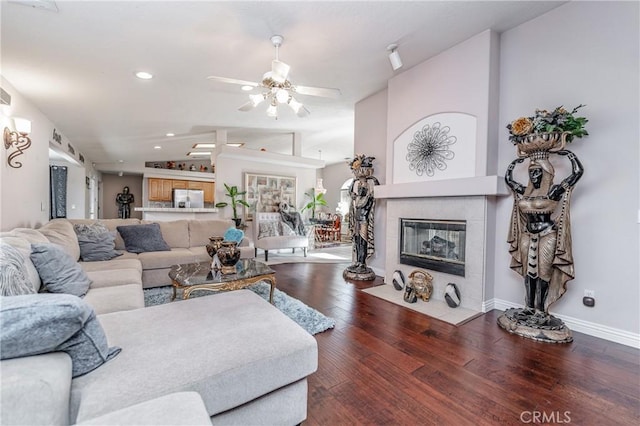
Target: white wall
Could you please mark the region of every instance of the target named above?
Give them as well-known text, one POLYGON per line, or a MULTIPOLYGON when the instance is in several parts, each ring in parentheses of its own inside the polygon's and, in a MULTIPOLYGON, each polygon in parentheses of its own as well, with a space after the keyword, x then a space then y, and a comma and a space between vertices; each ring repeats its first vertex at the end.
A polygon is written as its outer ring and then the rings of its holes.
MULTIPOLYGON (((308 191, 315 186, 317 172, 315 168, 301 167, 296 167, 296 162, 295 157, 291 157, 290 165, 274 164, 254 158, 255 152, 252 158, 248 156, 242 159, 226 157, 222 158, 218 157, 216 161, 216 175, 215 198, 216 202, 229 202, 229 197, 224 196, 225 190, 224 183, 231 186, 236 185, 240 191, 244 191, 245 186, 244 177, 244 173, 264 173, 265 175, 288 176, 293 176, 297 178, 296 195, 296 207, 298 211, 300 210, 306 200, 304 193, 308 191)), ((228 218, 232 218, 232 211, 230 205, 220 210, 222 217, 228 218)), ((238 214, 244 216, 244 207, 240 206, 238 214)))
POLYGON ((13 124, 7 117, 16 117, 28 119, 32 124, 32 131, 30 135, 32 146, 20 156, 15 159, 23 164, 21 168, 12 168, 7 163, 8 152, 2 144, 0 151, 0 181, 1 195, 0 218, 0 230, 5 231, 17 227, 34 227, 47 222, 49 217, 49 168, 48 143, 53 127, 52 123, 24 97, 14 89, 12 85, 5 79, 0 77, 1 87, 12 96, 11 107, 6 111, 3 107, 0 125, 0 131, 7 127, 14 131, 13 124))
POLYGON ((328 166, 321 170, 323 181, 323 187, 328 190, 325 195, 328 205, 324 210, 333 213, 335 213, 340 197, 341 188, 345 181, 352 178, 353 176, 346 160, 344 162, 335 164, 328 166))
MULTIPOLYGON (((501 76, 499 121, 504 126, 519 116, 532 114, 536 108, 551 109, 560 105, 571 108, 581 103, 588 105, 580 112, 590 120, 586 127, 591 136, 574 141, 569 147, 579 157, 585 168, 585 173, 573 192, 571 215, 576 278, 568 283, 568 290, 562 299, 551 307, 552 312, 583 321, 637 334, 640 330, 639 304, 640 294, 638 223, 639 191, 639 51, 639 4, 635 2, 571 2, 501 35, 501 76), (585 289, 595 290, 595 308, 583 307, 582 298, 585 289)), ((497 210, 496 267, 495 298, 523 304, 523 282, 520 276, 509 270, 506 236, 512 199, 500 199, 497 210)), ((516 155, 505 128, 499 134, 499 164, 503 173, 509 163, 516 155)), ((556 177, 567 172, 556 169, 556 177)))
MULTIPOLYGON (((354 154, 362 154, 375 157, 373 174, 382 184, 386 184, 387 166, 387 126, 388 90, 383 90, 359 102, 355 106, 354 154)), ((367 261, 367 265, 373 269, 377 275, 384 276, 384 272, 386 253, 386 200, 376 198, 376 206, 374 215, 374 228, 375 252, 367 261)))
MULTIPOLYGON (((5 79, 0 75, 1 87, 11 95, 11 107, 2 107, 0 118, 0 131, 7 125, 13 130, 13 124, 9 117, 18 117, 30 120, 32 125, 31 140, 32 146, 16 159, 23 164, 21 168, 12 168, 7 163, 8 150, 0 149, 0 186, 1 190, 0 213, 0 230, 5 231, 17 227, 38 227, 49 220, 49 145, 58 143, 51 141, 55 125, 36 108, 5 79)), ((86 157, 83 165, 72 165, 62 161, 52 161, 51 164, 67 165, 69 169, 67 187, 67 213, 69 218, 80 218, 89 217, 89 191, 86 187, 85 177, 97 175, 91 164, 91 160, 86 157), (70 208, 75 205, 75 209, 70 208)), ((60 129, 56 129, 63 139, 60 148, 64 152, 70 142, 60 129)), ((77 162, 81 154, 75 146, 76 154, 68 154, 77 162)))

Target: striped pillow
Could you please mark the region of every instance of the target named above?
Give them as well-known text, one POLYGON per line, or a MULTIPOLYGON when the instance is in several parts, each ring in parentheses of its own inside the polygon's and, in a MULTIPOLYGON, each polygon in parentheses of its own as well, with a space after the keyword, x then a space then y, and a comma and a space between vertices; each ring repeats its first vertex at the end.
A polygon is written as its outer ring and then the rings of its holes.
POLYGON ((3 296, 12 296, 36 293, 28 277, 24 266, 26 261, 23 255, 15 248, 8 244, 0 242, 0 294, 3 296))

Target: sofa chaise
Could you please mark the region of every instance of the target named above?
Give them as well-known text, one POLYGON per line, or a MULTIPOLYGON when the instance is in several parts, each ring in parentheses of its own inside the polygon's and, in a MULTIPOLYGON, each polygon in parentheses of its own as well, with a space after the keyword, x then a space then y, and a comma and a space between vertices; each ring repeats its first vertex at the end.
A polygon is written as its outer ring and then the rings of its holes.
MULTIPOLYGON (((51 352, 2 360, 1 407, 0 424, 209 424, 298 424, 306 418, 307 396, 307 377, 317 369, 317 344, 314 338, 276 308, 249 290, 240 290, 144 308, 143 282, 144 270, 142 254, 104 261, 78 263, 92 282, 82 301, 92 307, 110 346, 122 348, 119 354, 94 370, 76 377, 71 376, 71 358, 65 352, 51 352)), ((52 242, 64 246, 66 251, 74 253, 80 248, 73 246, 72 220, 53 220, 38 230, 20 229, 0 234, 0 242, 25 249, 32 243, 52 242)), ((182 255, 189 251, 193 257, 184 260, 198 259, 192 250, 191 241, 204 243, 210 232, 200 231, 199 241, 188 230, 195 232, 199 224, 168 224, 162 229, 179 228, 190 238, 180 242, 167 238, 174 245, 188 245, 177 250, 182 255)), ((165 269, 159 260, 154 263, 147 260, 150 271, 165 269)), ((27 258, 24 265, 27 275, 32 275, 33 266, 27 258)), ((40 287, 39 277, 31 278, 35 289, 40 287)))

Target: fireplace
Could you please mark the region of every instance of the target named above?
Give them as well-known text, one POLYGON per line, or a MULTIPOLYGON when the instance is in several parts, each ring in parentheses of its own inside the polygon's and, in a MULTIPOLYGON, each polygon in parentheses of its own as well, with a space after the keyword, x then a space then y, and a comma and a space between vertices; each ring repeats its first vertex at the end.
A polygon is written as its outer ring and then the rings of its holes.
POLYGON ((412 219, 400 218, 400 263, 415 266, 460 276, 465 277, 466 227, 466 220, 446 220, 412 219))

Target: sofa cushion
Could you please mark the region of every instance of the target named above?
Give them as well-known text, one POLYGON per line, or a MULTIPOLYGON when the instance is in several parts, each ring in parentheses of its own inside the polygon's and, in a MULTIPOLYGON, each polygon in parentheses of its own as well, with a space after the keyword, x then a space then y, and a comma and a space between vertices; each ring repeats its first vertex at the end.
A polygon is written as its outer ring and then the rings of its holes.
POLYGON ((92 419, 77 424, 82 425, 133 425, 146 426, 169 425, 175 426, 188 425, 210 425, 211 421, 202 399, 197 392, 177 392, 120 409, 92 419))
POLYGON ((72 421, 81 422, 107 412, 173 392, 196 391, 201 395, 210 415, 231 409, 302 379, 317 369, 317 344, 315 339, 279 310, 249 290, 238 290, 217 295, 196 298, 130 311, 101 315, 100 320, 111 343, 125 348, 120 355, 102 367, 72 381, 70 412, 72 421))
POLYGON ((56 244, 48 243, 31 244, 32 250, 30 258, 37 270, 46 291, 53 293, 65 293, 74 295, 80 297, 84 296, 87 292, 91 283, 90 279, 77 262, 70 257, 69 254, 56 244))
POLYGON ((72 368, 71 358, 63 352, 55 352, 47 354, 11 359, 2 361, 2 380, 0 380, 0 424, 5 425, 69 425, 69 403, 72 368))
POLYGON ((97 315, 143 308, 144 306, 144 293, 140 284, 131 284, 127 285, 122 285, 96 288, 91 290, 83 299, 87 303, 92 306, 97 315))
POLYGON ((126 253, 124 255, 115 259, 107 261, 89 262, 80 262, 79 264, 85 272, 104 271, 108 271, 114 269, 134 269, 141 273, 142 271, 142 266, 140 262, 137 258, 137 254, 131 254, 133 258, 126 258, 126 253))
POLYGON ((57 244, 63 248, 72 258, 75 261, 79 260, 80 256, 80 250, 78 240, 72 224, 67 219, 55 219, 50 221, 40 228, 38 229, 49 241, 49 242, 57 244))
POLYGON ((122 226, 118 226, 117 229, 125 242, 126 250, 133 253, 141 253, 159 251, 167 251, 171 249, 164 239, 163 239, 160 227, 157 223, 149 223, 151 224, 146 224, 122 226))
POLYGON ((0 295, 5 296, 13 296, 25 294, 33 294, 37 292, 29 278, 27 270, 24 266, 27 262, 22 252, 16 248, 4 242, 0 238, 0 295))
POLYGON ((38 231, 30 228, 16 228, 11 231, 0 233, 0 240, 7 244, 8 244, 19 250, 25 258, 24 269, 32 285, 36 292, 40 291, 41 284, 41 280, 35 267, 30 258, 31 252, 31 243, 49 243, 48 239, 38 231))
POLYGON ((78 297, 64 294, 35 294, 3 298, 0 310, 0 322, 2 326, 0 333, 0 355, 2 359, 8 359, 59 351, 66 352, 72 359, 72 376, 76 377, 88 373, 114 357, 120 352, 120 348, 108 346, 105 334, 91 306, 78 297))
POLYGON ((123 269, 113 269, 98 271, 87 272, 87 276, 91 279, 92 283, 90 287, 91 291, 97 288, 106 287, 117 286, 131 284, 137 284, 141 286, 142 283, 141 278, 141 272, 134 268, 125 268, 123 269))
POLYGON ((140 253, 138 256, 144 270, 166 268, 176 264, 187 263, 193 263, 195 260, 193 253, 188 248, 174 248, 169 251, 140 253))
MULTIPOLYGON (((162 237, 171 248, 189 248, 189 237, 188 220, 176 220, 174 221, 162 221, 158 222, 161 231, 162 237)), ((150 224, 156 222, 142 221, 141 224, 150 224)))
POLYGON ((193 247, 206 246, 209 242, 209 237, 214 236, 223 236, 226 231, 231 227, 235 227, 233 220, 229 219, 213 219, 209 220, 190 220, 188 225, 189 227, 189 236, 190 242, 189 247, 193 247))

